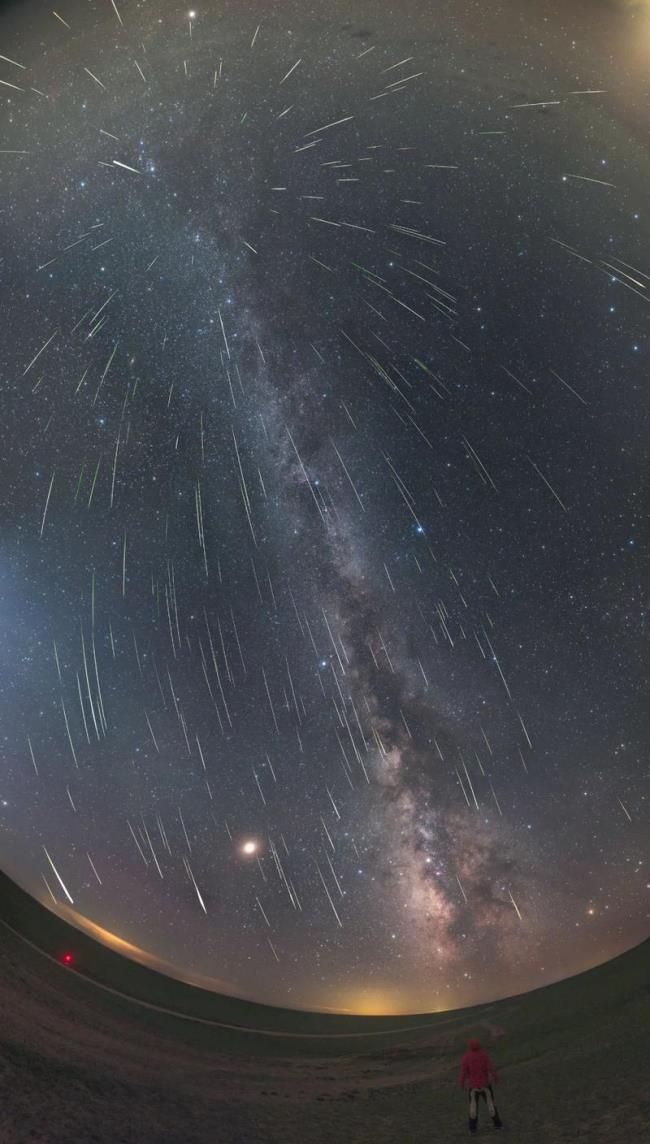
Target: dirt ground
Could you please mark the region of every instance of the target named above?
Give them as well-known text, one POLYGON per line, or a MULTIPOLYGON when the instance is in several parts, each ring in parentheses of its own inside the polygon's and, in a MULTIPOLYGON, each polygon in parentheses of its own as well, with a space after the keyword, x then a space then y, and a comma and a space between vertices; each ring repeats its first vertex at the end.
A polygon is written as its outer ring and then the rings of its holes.
MULTIPOLYGON (((648 979, 648 943, 590 973, 535 993, 470 1011, 440 1014, 429 1028, 363 1042, 241 1035, 147 1010, 102 990, 4 934, 0 935, 0 1144, 342 1144, 442 1144, 467 1136, 466 1098, 457 1085, 458 1062, 468 1035, 479 1035, 502 1071, 497 1097, 505 1126, 502 1136, 518 1144, 620 1143, 647 1138, 650 1101, 643 1067, 650 1014, 648 979)), ((486 1117, 480 1135, 495 1134, 486 1117)))

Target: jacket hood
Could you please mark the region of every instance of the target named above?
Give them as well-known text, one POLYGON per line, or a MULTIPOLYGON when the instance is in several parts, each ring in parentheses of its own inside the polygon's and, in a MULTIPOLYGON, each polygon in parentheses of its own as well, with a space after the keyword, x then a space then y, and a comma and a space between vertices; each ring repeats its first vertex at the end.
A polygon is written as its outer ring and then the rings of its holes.
POLYGON ((481 1046, 479 1040, 475 1038, 471 1038, 468 1042, 468 1050, 475 1051, 480 1050, 481 1046))

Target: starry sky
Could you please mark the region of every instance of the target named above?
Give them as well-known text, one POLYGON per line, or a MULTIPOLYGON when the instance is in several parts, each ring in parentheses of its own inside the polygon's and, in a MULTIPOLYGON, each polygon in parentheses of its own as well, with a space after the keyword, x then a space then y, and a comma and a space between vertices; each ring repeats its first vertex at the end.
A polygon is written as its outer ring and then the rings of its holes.
POLYGON ((605 960, 647 936, 646 800, 648 720, 643 641, 648 529, 643 480, 647 446, 650 295, 647 114, 650 6, 642 4, 428 3, 170 3, 165 0, 61 0, 61 7, 7 3, 1 10, 0 376, 3 426, 0 467, 0 863, 43 902, 132 942, 175 973, 266 1003, 368 1012, 446 1009, 530 989, 605 960))

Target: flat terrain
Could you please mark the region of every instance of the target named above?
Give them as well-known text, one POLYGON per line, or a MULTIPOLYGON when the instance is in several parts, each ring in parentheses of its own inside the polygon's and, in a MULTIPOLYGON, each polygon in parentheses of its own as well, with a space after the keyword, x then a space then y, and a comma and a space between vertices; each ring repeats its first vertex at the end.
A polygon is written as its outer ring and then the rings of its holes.
MULTIPOLYGON (((465 1100, 456 1085, 457 1063, 468 1034, 482 1037, 503 1072, 498 1094, 508 1140, 520 1142, 618 1142, 647 1139, 650 1101, 642 1096, 650 1014, 648 966, 650 942, 586 974, 533 993, 478 1008, 418 1019, 428 1025, 376 1036, 306 1037, 285 1031, 274 1036, 239 1031, 164 1014, 109 992, 33 948, 3 925, 0 929, 0 1141, 4 1144, 123 1144, 215 1144, 339 1144, 421 1144, 465 1138, 465 1100)), ((403 1029, 400 1017, 388 1023, 403 1029)))

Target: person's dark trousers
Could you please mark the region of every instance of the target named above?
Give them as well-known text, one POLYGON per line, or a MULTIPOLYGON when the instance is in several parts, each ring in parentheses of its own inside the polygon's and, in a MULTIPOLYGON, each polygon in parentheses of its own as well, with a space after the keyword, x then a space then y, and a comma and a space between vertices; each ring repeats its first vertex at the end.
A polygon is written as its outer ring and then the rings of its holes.
POLYGON ((492 1085, 482 1089, 469 1089, 469 1131, 474 1134, 477 1130, 478 1124, 478 1104, 481 1097, 486 1101, 489 1113, 492 1119, 493 1126, 496 1128, 501 1128, 502 1124, 494 1099, 492 1085))

